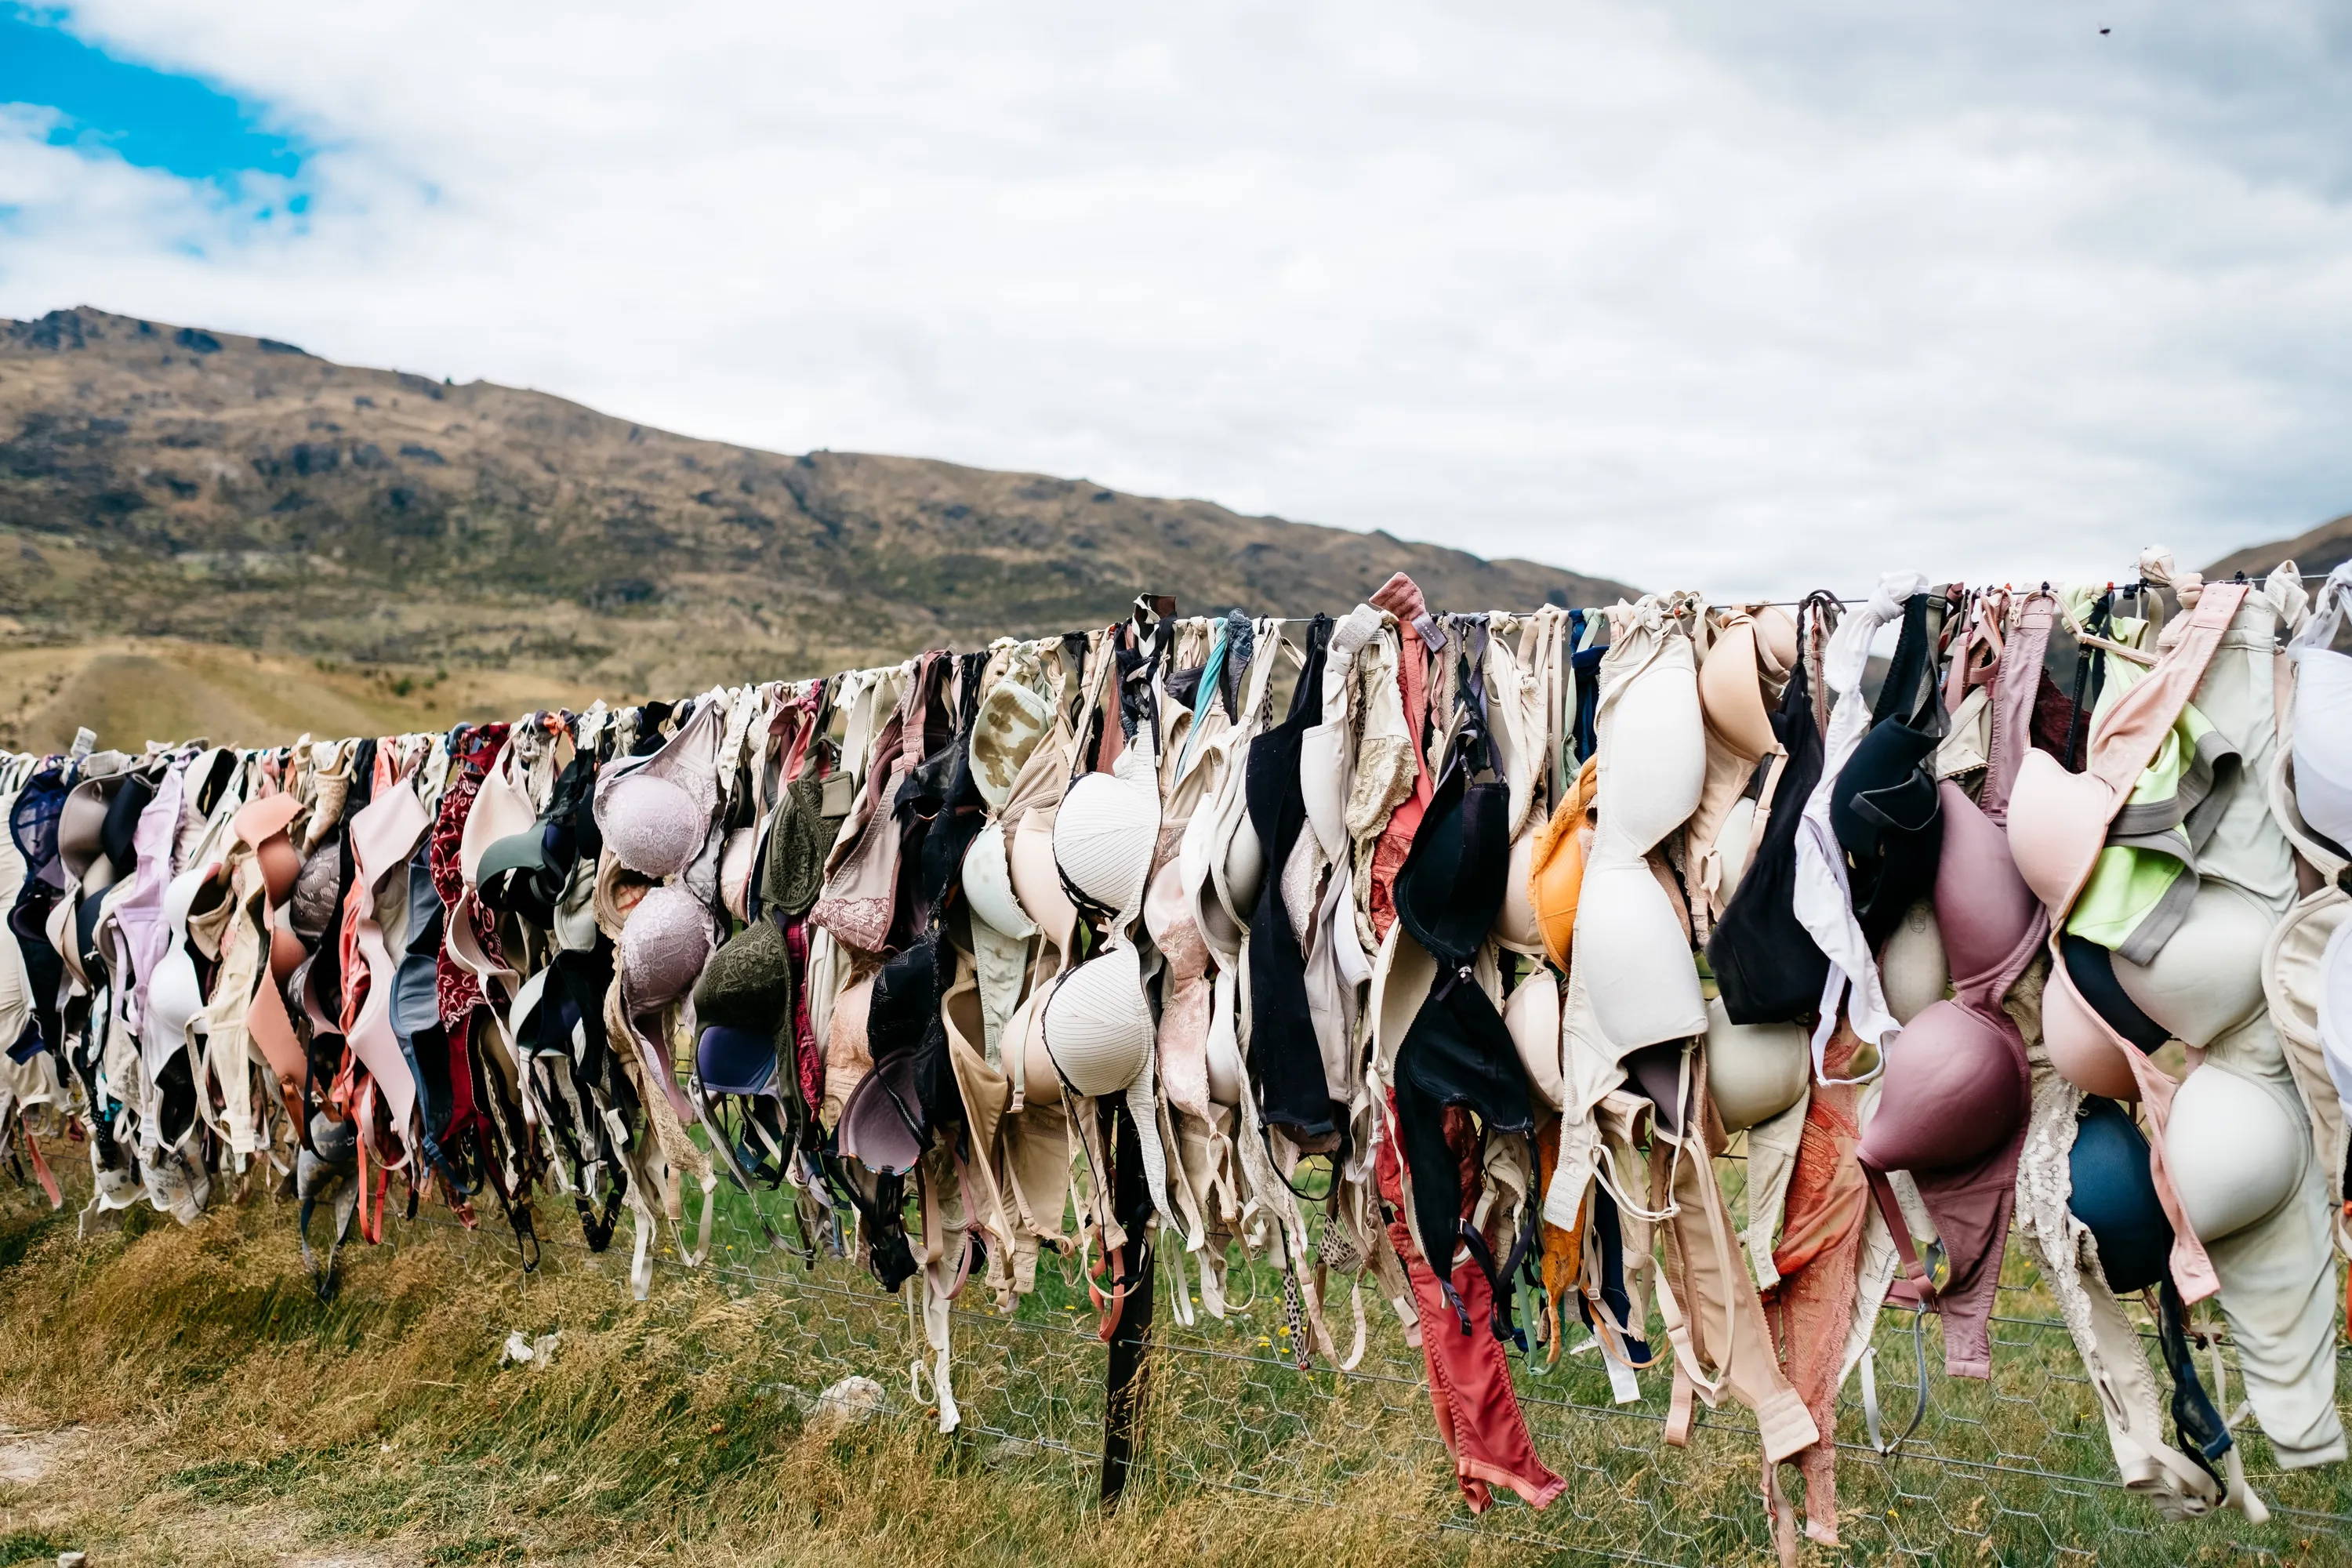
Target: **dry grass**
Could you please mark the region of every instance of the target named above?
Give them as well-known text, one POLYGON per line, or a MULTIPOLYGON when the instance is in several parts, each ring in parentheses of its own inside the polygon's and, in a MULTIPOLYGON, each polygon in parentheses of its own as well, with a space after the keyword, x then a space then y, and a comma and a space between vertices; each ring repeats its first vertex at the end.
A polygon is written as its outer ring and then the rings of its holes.
MULTIPOLYGON (((395 1245, 351 1250, 341 1298, 318 1303, 295 1260, 288 1207, 258 1197, 218 1209, 190 1231, 141 1210, 89 1238, 19 1198, 0 1200, 0 1567, 79 1546, 99 1563, 405 1568, 445 1563, 1003 1564, 1486 1564, 1585 1546, 1672 1562, 1763 1564, 1752 1433, 1709 1420, 1685 1451, 1661 1447, 1652 1410, 1613 1414, 1589 1356, 1521 1382, 1539 1452, 1570 1480, 1568 1496, 1542 1516, 1507 1502, 1472 1531, 1446 1479, 1413 1353, 1381 1332, 1361 1378, 1283 1365, 1270 1288, 1255 1315, 1166 1334, 1145 1423, 1148 1458, 1114 1521, 1095 1507, 1087 1452, 1099 1441, 1101 1352, 1067 1282, 1049 1274, 1015 1321, 960 1318, 957 1332, 966 1430, 942 1437, 907 1394, 911 1331, 902 1305, 838 1270, 803 1277, 728 1215, 737 1262, 717 1271, 660 1273, 652 1300, 631 1303, 614 1266, 556 1244, 539 1275, 522 1278, 496 1237, 465 1238, 446 1224, 395 1225, 395 1245), (853 1369, 885 1383, 889 1416, 840 1436, 812 1431, 802 1415, 814 1392, 853 1369), (498 1351, 510 1330, 563 1334, 546 1367, 502 1366, 498 1351)), ((2154 1564, 2260 1559, 2305 1565, 2352 1561, 2352 1545, 2289 1519, 2267 1531, 2160 1529, 2137 1499, 2010 1470, 1989 1482, 1915 1458, 1892 1479, 1859 1454, 1846 1465, 1845 1552, 1804 1551, 1806 1563, 2154 1564)), ((1936 1386, 1938 1447, 2021 1464, 2099 1455, 2076 1389, 2041 1386, 2062 1343, 2019 1342, 2004 1354, 1995 1385, 1936 1386)), ((2264 1478, 2273 1502, 2340 1511, 2347 1502, 2339 1477, 2264 1478)))
MULTIPOLYGON (((85 1242, 63 1221, 11 1206, 0 1242, 0 1402, 20 1480, 0 1464, 0 1564, 79 1547, 101 1564, 391 1564, 491 1562, 887 1564, 949 1562, 1133 1565, 1161 1561, 1412 1564, 1478 1561, 1485 1549, 1402 1521, 1393 1479, 1364 1508, 1323 1510, 1216 1492, 1134 1496, 1112 1528, 1064 1464, 999 1441, 940 1436, 919 1421, 887 1420, 835 1437, 805 1429, 794 1385, 779 1384, 761 1300, 730 1297, 709 1279, 668 1281, 641 1306, 591 1270, 520 1281, 485 1248, 453 1244, 428 1226, 410 1244, 360 1251, 336 1303, 317 1303, 291 1263, 284 1209, 261 1202, 215 1213, 189 1231, 145 1215, 85 1242), (546 1368, 501 1366, 497 1348, 516 1325, 562 1328, 562 1350, 546 1368)), ((1426 1488, 1432 1524, 1449 1505, 1426 1488)))
POLYGON ((596 694, 551 674, 464 667, 454 669, 350 663, 152 637, 0 649, 0 744, 36 751, 65 750, 79 725, 94 729, 100 745, 135 752, 148 740, 173 742, 201 736, 225 744, 285 744, 306 731, 322 739, 445 728, 457 720, 509 719, 535 707, 585 704, 596 694))

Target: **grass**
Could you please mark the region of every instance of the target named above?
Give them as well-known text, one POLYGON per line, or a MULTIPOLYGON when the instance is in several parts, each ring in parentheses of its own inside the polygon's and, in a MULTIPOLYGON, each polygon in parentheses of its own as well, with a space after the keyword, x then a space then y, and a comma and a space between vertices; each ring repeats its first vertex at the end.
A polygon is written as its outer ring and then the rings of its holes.
POLYGON ((173 639, 143 638, 59 646, 0 647, 0 742, 37 751, 64 750, 82 724, 96 731, 99 745, 136 752, 148 740, 173 742, 201 735, 221 743, 281 744, 306 731, 322 739, 445 728, 457 719, 509 719, 527 709, 587 700, 577 683, 505 668, 467 670, 460 674, 361 666, 173 639))
MULTIPOLYGON (((1257 1310, 1227 1324, 1169 1325, 1163 1300, 1142 1468, 1115 1520, 1096 1508, 1091 1458, 1100 1440, 1102 1353, 1081 1288, 1052 1273, 1014 1320, 961 1313, 955 1327, 964 1430, 942 1436, 910 1392, 907 1367, 920 1342, 905 1305, 834 1264, 812 1273, 759 1246, 740 1201, 721 1214, 722 1267, 690 1275, 667 1268, 646 1303, 627 1299, 624 1263, 554 1246, 538 1276, 519 1276, 499 1239, 425 1222, 398 1228, 392 1246, 351 1249, 343 1292, 321 1305, 300 1275, 287 1207, 258 1197, 219 1208, 190 1230, 140 1210, 89 1237, 19 1195, 0 1205, 1 1420, 59 1445, 37 1482, 0 1488, 0 1563, 79 1546, 101 1564, 419 1563, 1118 1563, 1489 1564, 1583 1546, 1669 1562, 1767 1563, 1751 1436, 1729 1411, 1713 1414, 1680 1452, 1659 1444, 1663 1388, 1620 1413, 1590 1355, 1520 1380, 1539 1453, 1571 1480, 1568 1497, 1543 1515, 1506 1501, 1473 1524, 1448 1483, 1414 1352, 1387 1325, 1357 1376, 1296 1370, 1283 1354, 1278 1282, 1261 1278, 1257 1310), (803 1413, 817 1391, 851 1370, 876 1377, 890 1396, 887 1418, 837 1434, 813 1429, 803 1413), (550 1365, 502 1365, 498 1351, 510 1330, 563 1334, 550 1365)), ((2083 1389, 2066 1384, 2063 1335, 2009 1323, 1990 1387, 1935 1384, 1926 1440, 1959 1465, 1849 1456, 1843 1474, 1847 1551, 1808 1561, 2132 1564, 2238 1561, 2250 1545, 2285 1563, 2346 1562, 2346 1542, 2287 1515, 2272 1527, 2161 1527, 2137 1500, 2053 1472, 2105 1475, 2105 1445, 2083 1389)), ((2345 1512, 2340 1479, 2264 1479, 2273 1503, 2345 1512)))

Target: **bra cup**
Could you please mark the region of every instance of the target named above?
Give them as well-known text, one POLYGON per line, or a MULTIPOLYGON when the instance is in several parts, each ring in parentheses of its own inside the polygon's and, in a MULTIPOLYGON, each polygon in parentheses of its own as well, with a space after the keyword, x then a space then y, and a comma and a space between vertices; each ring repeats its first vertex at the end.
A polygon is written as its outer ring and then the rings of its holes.
POLYGON ((289 899, 299 876, 301 859, 288 836, 282 832, 258 845, 255 857, 272 906, 284 904, 289 899))
POLYGON ((1022 681, 1003 679, 992 687, 982 700, 970 743, 971 769, 974 785, 992 809, 1002 809, 1009 800, 1024 765, 1052 727, 1052 710, 1045 699, 1022 681))
POLYGON ((702 971, 713 949, 710 920, 698 900, 684 888, 667 884, 648 890, 630 915, 619 939, 619 956, 629 1005, 637 1012, 656 1011, 687 994, 702 971))
POLYGON ((1086 773, 1072 784, 1054 819, 1052 848, 1060 874, 1095 903, 1129 916, 1139 908, 1152 859, 1159 818, 1159 804, 1154 790, 1110 773, 1086 773))
POLYGON ((2111 1102, 2085 1101, 2069 1156, 2070 1211, 2092 1231, 2101 1266, 2110 1289, 2122 1295, 2157 1286, 2168 1274, 2173 1233, 2153 1181, 2148 1144, 2127 1115, 2111 1102))
POLYGON ((1631 846, 1633 855, 1644 853, 1688 818, 1697 807, 1705 781, 1705 740, 1696 678, 1687 658, 1688 638, 1676 637, 1654 664, 1637 674, 1618 705, 1605 742, 1614 750, 1601 800, 1600 833, 1604 841, 1631 846), (1684 651, 1680 659, 1672 656, 1676 646, 1684 651))
POLYGON ((309 954, 303 942, 282 918, 272 922, 269 933, 269 965, 272 981, 282 984, 309 954))
POLYGON ((1237 985, 1232 969, 1220 970, 1213 984, 1213 1005, 1206 1046, 1207 1074, 1210 1098, 1214 1104, 1231 1108, 1238 1107, 1244 1089, 1245 1069, 1240 1051, 1236 1030, 1237 985))
POLYGON ((2116 979, 2134 1004, 2174 1037, 2201 1048, 2235 1029, 2264 1007, 2266 1001, 2262 984, 2262 960, 2273 924, 2269 916, 2224 884, 2208 883, 2199 889, 2185 921, 2147 964, 2137 964, 2117 954, 2112 962, 2116 979))
POLYGON ((1596 1020, 1605 1038, 1620 1051, 1704 1032, 1706 1009, 1685 931, 1645 860, 1588 868, 1575 938, 1576 963, 1591 965, 1591 974, 1612 977, 1610 983, 1587 985, 1596 1020))
POLYGON ((1532 826, 1512 841, 1501 906, 1492 929, 1496 942, 1511 952, 1534 956, 1545 952, 1543 930, 1530 896, 1530 875, 1534 863, 1537 834, 1532 826))
POLYGON ((683 871, 701 847, 706 827, 704 814, 688 791, 671 779, 641 771, 617 781, 596 805, 596 817, 605 844, 626 868, 656 880, 683 871))
POLYGON ((2015 957, 2035 929, 2036 900, 2009 852, 2007 837, 1957 784, 1948 780, 1940 785, 1943 826, 1933 902, 1949 973, 1960 987, 1986 981, 2015 957))
POLYGON ((1043 811, 1033 811, 1022 817, 1008 847, 1009 876, 1015 897, 1030 921, 1058 948, 1065 946, 1076 921, 1076 911, 1062 884, 1054 852, 1055 815, 1043 811))
POLYGON ((1717 834, 1714 847, 1718 871, 1718 886, 1715 900, 1718 908, 1727 903, 1746 871, 1754 846, 1757 808, 1755 800, 1744 796, 1731 805, 1717 834))
POLYGON ((289 917, 296 931, 316 941, 333 927, 340 909, 338 896, 341 858, 338 845, 331 843, 311 853, 305 860, 289 901, 289 917))
POLYGON ((1889 720, 1865 731, 1836 781, 1831 799, 1831 824, 1839 842, 1857 861, 1888 868, 1917 861, 1898 858, 1894 847, 1916 843, 1916 836, 1940 829, 1940 789, 1926 771, 1934 739, 1899 720, 1889 720))
MULTIPOLYGON (((187 1024, 205 1007, 205 997, 194 963, 182 947, 175 943, 156 969, 149 988, 145 1031, 167 1054, 184 1044, 187 1024)), ((161 1068, 161 1060, 150 1062, 151 1068, 161 1068)))
POLYGON ((1024 998, 1007 1020, 1003 1035, 1004 1056, 1018 1056, 1024 1104, 1059 1105, 1064 1089, 1045 1046, 1039 1017, 1045 993, 1039 990, 1024 998))
POLYGON ((1801 1026, 1791 1024, 1743 1026, 1733 1023, 1720 997, 1708 1000, 1705 1051, 1709 1093, 1726 1131, 1744 1131, 1789 1110, 1805 1095, 1810 1075, 1808 1035, 1801 1026))
POLYGON ((1171 948, 1192 948, 1191 957, 1200 959, 1199 970, 1205 972, 1205 954, 1197 951, 1201 944, 1189 900, 1185 898, 1179 868, 1172 857, 1153 875, 1146 889, 1142 911, 1143 927, 1169 965, 1171 982, 1179 973, 1175 954, 1171 948))
POLYGON ((1108 948, 1070 971, 1056 983, 1042 1008, 1043 1033, 1051 1062, 1070 1089, 1086 1096, 1109 1095, 1124 1089, 1143 1070, 1154 1042, 1153 1020, 1143 991, 1139 952, 1124 943, 1108 948))
POLYGON ((1699 668, 1697 688, 1708 730, 1751 764, 1759 761, 1777 745, 1758 673, 1757 637, 1753 623, 1743 622, 1728 628, 1708 651, 1699 668))
POLYGON ((1775 669, 1784 671, 1792 668, 1797 658, 1799 629, 1795 616, 1785 607, 1776 604, 1759 606, 1753 613, 1752 624, 1757 642, 1775 669))
POLYGON ((185 936, 194 904, 212 875, 213 865, 190 866, 173 877, 166 886, 163 896, 162 920, 176 942, 185 936))
POLYGON ((2190 1072, 2174 1097, 2163 1135, 2168 1173, 2189 1226, 2200 1241, 2210 1244, 2249 1228, 2279 1210, 2297 1189, 2310 1146, 2308 1131, 2269 1087, 2210 1061, 2190 1072))
POLYGON ((719 882, 722 904, 737 921, 750 921, 750 892, 754 865, 761 846, 761 834, 755 827, 735 829, 725 840, 720 859, 719 882))
POLYGON ((873 1068, 867 1035, 875 977, 869 973, 844 989, 833 1003, 826 1033, 822 1118, 827 1126, 837 1126, 845 1101, 873 1068))
POLYGON ((2027 1115, 2030 1086, 2018 1058, 1994 1025, 1948 1001, 1926 1010, 1894 1040, 1887 1052, 1878 1107, 1862 1142, 1864 1156, 1881 1170, 1939 1170, 1969 1164, 2005 1142, 2027 1115))
POLYGON ((1561 1061, 1561 1006, 1559 977, 1546 966, 1528 977, 1511 994, 1503 1009, 1503 1017, 1531 1089, 1538 1099, 1554 1110, 1565 1109, 1565 1094, 1561 1061))
POLYGON ((1907 1025, 1929 1006, 1946 997, 1951 976, 1940 925, 1933 901, 1922 899, 1914 902, 1878 955, 1882 986, 1890 1013, 1901 1024, 1907 1025))
POLYGON ((2292 748, 2297 805, 2305 822, 2342 847, 2352 848, 2352 658, 2318 648, 2298 652, 2292 748))
POLYGON ((2029 749, 2019 766, 2007 815, 2006 831, 2014 865, 2029 888, 2056 920, 2074 897, 2104 845, 2112 798, 2104 784, 2092 775, 2069 773, 2049 753, 2029 749))
POLYGON ((963 857, 961 883, 973 916, 1009 937, 1028 938, 1038 930, 1015 894, 1005 837, 1001 823, 991 821, 976 836, 963 857))
POLYGON ((1245 921, 1260 900, 1265 869, 1265 858, 1262 842, 1244 813, 1238 818, 1214 876, 1224 902, 1235 917, 1245 921))
MULTIPOLYGON (((2332 889, 2318 900, 2306 896, 2282 919, 2266 947, 2264 985, 2273 1017, 2282 1035, 2301 1043, 2322 1040, 2318 1018, 2328 1005, 2332 944, 2346 927, 2352 905, 2332 889)), ((2352 1082, 2337 1078, 2338 1097, 2352 1104, 2352 1082)), ((2335 1006, 2339 1009, 2352 1003, 2352 990, 2347 990, 2335 1006)), ((2339 1027, 2352 1016, 2338 1013, 2339 1027)), ((2352 973, 2346 973, 2345 981, 2352 984, 2352 973)))
POLYGON ((1246 928, 1236 923, 1227 915, 1222 903, 1212 898, 1198 905, 1198 921, 1202 938, 1222 965, 1236 963, 1246 940, 1246 928))
POLYGON ((2063 964, 2053 964, 2042 997, 2042 1022, 2044 1045, 2052 1065, 2063 1078, 2085 1092, 2122 1101, 2135 1101, 2140 1097, 2137 1080, 2124 1055, 2134 1047, 2116 1040, 2065 973, 2063 964))
POLYGON ((1583 808, 1575 803, 1566 801, 1539 832, 1537 854, 1530 868, 1528 896, 1549 958, 1565 971, 1570 960, 1574 929, 1587 860, 1586 828, 1583 808))
POLYGON ((1401 921, 1392 924, 1376 957, 1371 995, 1375 1069, 1384 1077, 1390 1077, 1396 1055, 1435 981, 1438 966, 1434 957, 1405 931, 1401 921))
POLYGON ((537 811, 523 783, 514 776, 515 765, 511 744, 500 747, 497 759, 485 776, 462 825, 457 859, 463 881, 478 882, 481 859, 488 847, 501 838, 532 831, 537 825, 537 811))
POLYGON ((1300 786, 1307 827, 1318 839, 1328 856, 1337 845, 1344 856, 1348 837, 1344 817, 1349 780, 1342 750, 1351 740, 1343 722, 1329 722, 1311 727, 1300 737, 1298 759, 1300 786))

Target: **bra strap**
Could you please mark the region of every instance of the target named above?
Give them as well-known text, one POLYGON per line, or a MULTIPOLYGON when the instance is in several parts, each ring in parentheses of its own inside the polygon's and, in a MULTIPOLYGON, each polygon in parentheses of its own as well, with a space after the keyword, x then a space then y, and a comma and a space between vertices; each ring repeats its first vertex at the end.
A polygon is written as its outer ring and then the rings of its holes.
POLYGON ((2035 700, 2039 691, 2050 631, 2057 613, 2054 595, 2042 589, 2026 599, 2013 630, 2002 648, 1991 690, 1987 775, 1979 804, 1986 818, 1997 826, 2004 826, 2011 795, 2026 751, 2031 748, 2031 728, 2035 700))

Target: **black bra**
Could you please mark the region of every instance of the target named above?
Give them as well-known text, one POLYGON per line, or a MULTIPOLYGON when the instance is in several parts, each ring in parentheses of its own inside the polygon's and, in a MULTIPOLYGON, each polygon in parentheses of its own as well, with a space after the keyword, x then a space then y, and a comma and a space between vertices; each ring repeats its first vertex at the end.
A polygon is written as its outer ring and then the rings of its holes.
MULTIPOLYGON (((1804 804, 1812 795, 1823 767, 1822 739, 1815 720, 1807 664, 1798 660, 1772 722, 1784 753, 1768 816, 1746 872, 1717 921, 1706 952, 1727 1015, 1735 1024, 1748 1026, 1808 1020, 1817 1011, 1827 978, 1828 960, 1795 915, 1793 900, 1797 838, 1804 804)), ((1834 597, 1817 593, 1801 609, 1801 621, 1835 616, 1834 597)))
MULTIPOLYGON (((1473 726, 1432 799, 1395 885, 1396 909, 1406 937, 1421 944, 1438 963, 1437 978, 1401 1042, 1392 1072, 1400 1144, 1411 1180, 1413 1226, 1427 1260, 1468 1331, 1468 1319, 1451 1285, 1453 1251, 1465 1229, 1459 1163, 1445 1136, 1444 1111, 1458 1105, 1475 1113, 1486 1130, 1525 1133, 1533 1126, 1533 1109, 1527 1080, 1507 1026, 1473 973, 1474 959, 1501 909, 1509 863, 1507 785, 1494 778, 1470 783, 1470 760, 1484 745, 1473 726)), ((1472 1248, 1487 1268, 1483 1244, 1472 1248)))
POLYGON ((1895 658, 1873 710, 1873 721, 1834 783, 1829 805, 1832 826, 1849 859, 1851 889, 1856 919, 1871 948, 1877 949, 1896 930, 1908 909, 1933 888, 1942 837, 1941 808, 1933 755, 1949 727, 1930 654, 1935 633, 1930 616, 1942 603, 1923 591, 1907 600, 1895 658))

